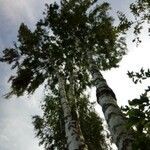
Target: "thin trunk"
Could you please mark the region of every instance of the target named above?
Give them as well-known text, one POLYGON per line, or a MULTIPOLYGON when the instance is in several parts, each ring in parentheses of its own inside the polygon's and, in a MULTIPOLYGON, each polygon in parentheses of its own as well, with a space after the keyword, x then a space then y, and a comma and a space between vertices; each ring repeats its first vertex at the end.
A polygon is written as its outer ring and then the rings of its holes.
POLYGON ((85 145, 81 139, 80 138, 80 137, 77 125, 76 126, 76 122, 77 121, 73 120, 70 107, 68 103, 65 89, 65 85, 64 85, 65 83, 63 77, 62 77, 59 75, 58 74, 59 87, 61 99, 61 103, 64 115, 65 121, 65 129, 67 140, 67 145, 69 150, 86 150, 85 145))
POLYGON ((74 114, 73 119, 76 120, 76 124, 78 129, 78 133, 80 137, 80 138, 85 145, 85 149, 89 149, 86 147, 89 147, 85 144, 85 140, 81 129, 79 118, 80 117, 79 114, 77 104, 77 100, 75 92, 75 77, 74 79, 75 74, 73 70, 71 74, 70 75, 69 83, 70 81, 68 96, 70 103, 71 101, 71 106, 72 110, 71 110, 73 113, 74 114))
POLYGON ((132 150, 133 136, 131 133, 131 131, 127 130, 126 126, 127 122, 127 120, 121 111, 121 110, 117 104, 116 97, 114 93, 110 87, 108 86, 106 81, 103 77, 99 70, 95 64, 95 63, 92 58, 90 61, 90 70, 96 87, 96 91, 97 101, 101 106, 110 131, 114 141, 116 144, 119 150, 132 150))

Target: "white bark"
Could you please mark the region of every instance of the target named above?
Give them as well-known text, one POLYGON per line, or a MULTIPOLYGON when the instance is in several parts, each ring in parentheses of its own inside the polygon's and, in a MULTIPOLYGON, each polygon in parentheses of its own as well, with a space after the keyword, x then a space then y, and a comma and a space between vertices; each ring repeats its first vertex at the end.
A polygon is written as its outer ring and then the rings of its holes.
POLYGON ((65 121, 65 129, 67 140, 68 149, 71 150, 86 150, 86 147, 84 143, 80 137, 79 132, 78 125, 77 127, 76 120, 73 120, 70 107, 69 106, 66 95, 65 87, 63 77, 62 77, 58 75, 59 87, 61 99, 61 103, 64 115, 65 121))
POLYGON ((81 129, 79 117, 80 117, 79 114, 77 104, 77 100, 75 92, 75 73, 73 70, 72 73, 70 75, 70 80, 69 78, 70 85, 68 94, 69 100, 73 105, 72 104, 73 110, 74 112, 76 117, 72 119, 75 119, 76 120, 77 128, 79 129, 78 132, 80 133, 78 133, 82 142, 84 143, 84 148, 85 150, 89 148, 88 147, 85 143, 85 140, 81 129))
POLYGON ((101 105, 103 112, 113 139, 117 146, 119 150, 132 150, 133 137, 130 131, 126 129, 126 125, 127 121, 125 117, 117 104, 116 98, 114 93, 107 84, 106 80, 105 80, 97 67, 93 62, 91 59, 90 66, 91 64, 90 69, 96 88, 96 94, 98 103, 101 105))

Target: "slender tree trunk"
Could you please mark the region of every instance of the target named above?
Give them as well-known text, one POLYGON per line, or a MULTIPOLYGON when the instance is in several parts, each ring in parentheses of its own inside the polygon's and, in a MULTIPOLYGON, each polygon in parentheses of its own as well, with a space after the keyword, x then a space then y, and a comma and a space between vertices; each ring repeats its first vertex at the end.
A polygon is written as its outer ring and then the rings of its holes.
POLYGON ((131 132, 132 131, 127 130, 126 127, 127 120, 121 111, 121 110, 117 104, 116 97, 114 93, 110 87, 108 86, 106 81, 103 77, 98 68, 95 64, 93 59, 91 59, 90 62, 90 69, 96 88, 96 93, 97 101, 101 106, 110 131, 114 141, 116 144, 119 150, 132 150, 133 136, 131 132))
POLYGON ((73 119, 76 120, 76 124, 78 129, 78 133, 80 136, 81 141, 85 144, 85 149, 88 149, 88 147, 85 143, 85 139, 82 132, 79 119, 80 116, 79 115, 77 103, 77 98, 75 92, 75 83, 76 85, 75 80, 75 73, 73 70, 72 73, 71 72, 69 81, 70 82, 68 94, 69 102, 71 102, 71 110, 74 115, 74 117, 72 114, 73 119))
POLYGON ((76 123, 76 120, 73 120, 70 107, 68 103, 65 89, 65 83, 63 77, 62 77, 59 75, 58 74, 59 87, 61 99, 61 103, 64 115, 65 121, 65 129, 67 140, 68 149, 71 150, 87 150, 87 149, 84 143, 80 137, 79 133, 78 129, 79 130, 76 123))

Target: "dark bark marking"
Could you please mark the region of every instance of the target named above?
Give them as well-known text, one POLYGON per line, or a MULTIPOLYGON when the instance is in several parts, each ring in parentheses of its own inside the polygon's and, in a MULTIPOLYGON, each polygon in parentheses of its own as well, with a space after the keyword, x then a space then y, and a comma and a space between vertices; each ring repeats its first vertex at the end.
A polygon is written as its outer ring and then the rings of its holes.
POLYGON ((116 97, 113 91, 107 86, 103 87, 101 87, 96 89, 96 94, 97 100, 100 100, 98 99, 104 95, 108 95, 112 96, 116 101, 116 97))
MULTIPOLYGON (((112 115, 122 116, 120 117, 123 118, 124 121, 125 118, 121 115, 123 114, 114 113, 116 112, 111 112, 108 116, 107 121, 109 125, 109 122, 112 117, 112 115)), ((113 130, 115 130, 114 128, 113 130)))
POLYGON ((116 132, 118 127, 123 125, 121 123, 116 125, 113 127, 114 132, 116 132))
POLYGON ((101 77, 102 78, 98 77, 94 80, 94 82, 95 84, 103 81, 106 82, 106 80, 105 79, 101 77))
POLYGON ((103 113, 105 113, 107 109, 111 106, 115 107, 116 108, 118 107, 116 105, 111 103, 107 103, 107 104, 102 105, 102 109, 103 113))
POLYGON ((125 140, 123 141, 123 145, 121 150, 127 150, 127 146, 132 143, 133 143, 134 139, 130 137, 132 137, 134 136, 130 133, 129 132, 127 137, 126 135, 128 134, 125 132, 121 132, 118 136, 116 140, 116 144, 119 145, 121 138, 119 138, 125 136, 125 140))
POLYGON ((71 145, 71 140, 70 142, 67 142, 67 148, 69 148, 70 143, 71 145))
MULTIPOLYGON (((123 149, 121 150, 126 150, 128 145, 134 142, 134 139, 130 138, 126 138, 123 142, 123 149)), ((133 135, 132 136, 133 138, 133 135)), ((132 144, 132 146, 133 146, 133 145, 132 144)))
POLYGON ((121 132, 117 137, 116 142, 117 147, 118 146, 120 142, 121 138, 119 137, 123 137, 121 136, 128 134, 125 132, 121 132))
POLYGON ((70 116, 71 118, 71 115, 70 115, 68 115, 64 117, 65 122, 70 116))

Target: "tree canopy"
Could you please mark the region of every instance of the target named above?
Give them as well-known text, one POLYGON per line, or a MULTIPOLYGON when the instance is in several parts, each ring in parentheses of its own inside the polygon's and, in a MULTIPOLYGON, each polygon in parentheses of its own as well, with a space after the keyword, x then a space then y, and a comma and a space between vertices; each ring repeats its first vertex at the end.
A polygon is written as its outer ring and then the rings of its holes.
MULTIPOLYGON (((133 149, 137 149, 140 148, 140 150, 147 150, 149 149, 150 141, 150 101, 149 96, 150 88, 149 85, 147 89, 145 89, 145 92, 140 95, 140 98, 136 98, 132 100, 129 101, 129 105, 127 105, 124 107, 122 109, 126 115, 128 119, 127 127, 130 129, 132 128, 134 131, 134 135, 136 139, 134 144, 133 149)), ((143 68, 139 71, 141 72, 128 72, 128 76, 132 79, 135 84, 140 83, 142 83, 142 81, 150 77, 150 73, 149 68, 146 72, 143 68)))
MULTIPOLYGON (((58 73, 64 77, 65 79, 66 88, 71 85, 70 79, 73 75, 78 91, 74 94, 79 95, 89 86, 93 85, 93 81, 91 78, 90 62, 89 54, 98 70, 107 70, 113 67, 118 67, 118 63, 126 53, 126 45, 124 35, 125 31, 130 25, 122 14, 121 19, 120 17, 121 23, 117 25, 114 25, 114 18, 109 14, 110 6, 107 2, 98 5, 97 0, 62 0, 59 4, 55 3, 51 4, 46 4, 47 9, 44 15, 44 19, 42 19, 37 23, 34 31, 31 31, 23 22, 21 25, 18 32, 18 41, 15 43, 13 48, 6 48, 3 52, 3 56, 0 60, 12 65, 12 69, 16 69, 16 74, 10 77, 9 81, 11 82, 11 92, 6 96, 8 97, 13 94, 20 96, 24 94, 24 92, 33 93, 38 87, 40 85, 45 82, 51 92, 52 90, 56 95, 58 88, 58 73)), ((45 134, 45 128, 48 129, 47 124, 48 118, 45 120, 37 116, 35 118, 36 122, 34 126, 38 125, 37 130, 42 131, 36 134, 41 137, 43 143, 43 136, 46 141, 49 135, 45 134), (44 124, 44 127, 40 125, 44 124)), ((106 85, 101 89, 102 96, 109 92, 110 92, 112 102, 108 103, 103 108, 104 111, 110 108, 110 103, 115 107, 111 110, 113 115, 116 114, 112 110, 114 110, 121 116, 118 105, 114 102, 116 99, 109 88, 105 89, 106 85)), ((49 144, 53 143, 52 139, 56 137, 57 140, 57 134, 53 134, 53 137, 48 139, 49 144)), ((57 120, 60 114, 56 114, 54 119, 57 123, 57 120)), ((93 113, 87 115, 97 118, 97 116, 93 113)), ((60 129, 55 125, 48 124, 53 128, 60 129)), ((108 116, 107 120, 111 119, 111 112, 108 116)), ((64 140, 60 145, 56 142, 58 147, 63 145, 64 140)), ((44 110, 47 113, 49 110, 45 107, 44 110)), ((51 114, 44 114, 48 117, 51 114)), ((51 98, 57 101, 59 99, 51 98)), ((58 112, 60 112, 58 103, 58 112)), ((52 105, 56 105, 54 101, 52 105)), ((106 82, 103 78, 103 83, 106 82)), ((83 120, 88 122, 90 120, 83 120)), ((85 125, 83 124, 81 120, 81 125, 85 125)), ((96 83, 100 77, 98 77, 96 83)), ((81 101, 81 98, 77 99, 81 101)), ((120 117, 122 122, 123 119, 120 117)), ((135 8, 131 6, 132 9, 135 8)))
POLYGON ((47 10, 45 13, 45 17, 38 22, 34 31, 32 31, 23 23, 22 23, 18 32, 18 42, 15 43, 14 48, 6 48, 3 52, 4 55, 1 59, 2 62, 6 62, 9 64, 13 64, 12 69, 16 68, 17 72, 16 75, 10 77, 12 91, 8 94, 14 94, 18 96, 22 95, 26 91, 29 93, 33 93, 38 86, 43 83, 46 79, 49 84, 57 82, 56 79, 55 70, 58 70, 64 74, 68 78, 73 69, 77 72, 79 82, 82 83, 88 84, 88 73, 89 65, 87 52, 92 54, 99 69, 104 70, 110 69, 112 67, 117 67, 118 63, 126 52, 126 45, 123 37, 119 37, 121 32, 117 27, 113 25, 113 18, 109 15, 108 11, 110 7, 108 3, 105 3, 94 6, 96 1, 87 0, 87 1, 72 0, 68 1, 62 0, 60 5, 55 3, 48 5, 47 3, 47 10), (81 78, 84 77, 84 80, 81 78))
MULTIPOLYGON (((60 102, 60 97, 56 96, 51 96, 47 95, 44 100, 42 107, 43 112, 44 112, 42 117, 40 116, 34 116, 33 118, 33 122, 36 133, 36 136, 40 139, 40 143, 38 144, 42 145, 44 144, 46 150, 51 149, 55 149, 55 148, 63 150, 67 149, 66 145, 66 141, 64 123, 64 118, 63 113, 60 102)), ((83 95, 80 98, 78 105, 79 120, 81 128, 81 130, 85 139, 85 143, 88 145, 88 149, 90 150, 97 149, 95 150, 100 150, 104 149, 104 150, 108 149, 109 145, 106 141, 105 142, 106 138, 104 134, 104 129, 102 125, 102 120, 97 114, 95 111, 93 104, 90 103, 87 96, 83 95)), ((73 114, 73 109, 72 112, 73 114)))

